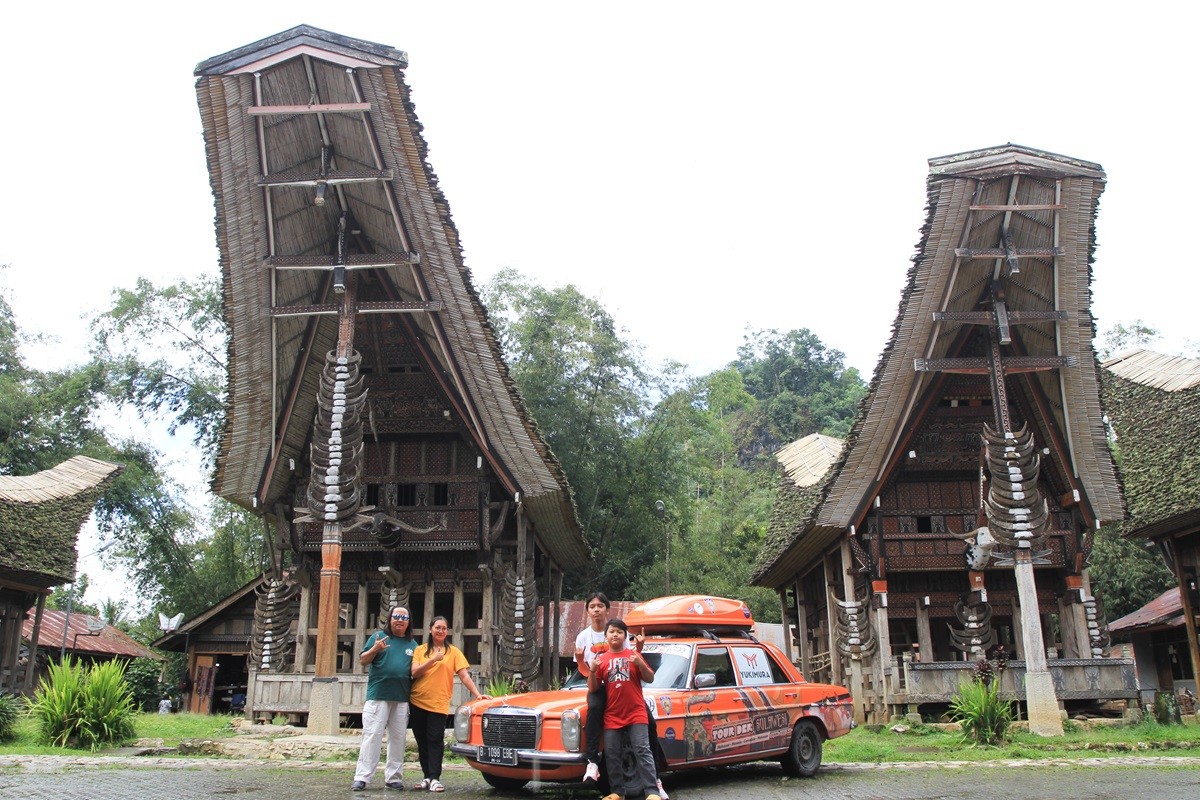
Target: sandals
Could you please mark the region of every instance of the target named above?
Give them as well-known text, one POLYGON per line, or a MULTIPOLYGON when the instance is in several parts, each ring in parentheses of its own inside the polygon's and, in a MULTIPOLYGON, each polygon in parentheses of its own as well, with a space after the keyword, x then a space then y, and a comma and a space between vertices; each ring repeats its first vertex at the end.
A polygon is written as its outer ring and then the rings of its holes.
POLYGON ((425 790, 429 789, 430 785, 430 779, 425 778, 418 782, 414 788, 417 790, 425 790))
POLYGON ((436 792, 440 793, 445 791, 445 787, 437 778, 429 780, 428 788, 430 792, 436 792))

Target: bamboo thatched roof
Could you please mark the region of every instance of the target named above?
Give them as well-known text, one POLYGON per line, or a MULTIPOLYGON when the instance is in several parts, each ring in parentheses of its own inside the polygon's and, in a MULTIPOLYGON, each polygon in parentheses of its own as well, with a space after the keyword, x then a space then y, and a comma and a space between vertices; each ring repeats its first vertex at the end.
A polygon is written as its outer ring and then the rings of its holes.
POLYGON ((977 310, 998 267, 1002 228, 1007 226, 1013 249, 1029 254, 1018 273, 1008 277, 1007 305, 1011 312, 1065 312, 1065 319, 1022 325, 1020 342, 1027 357, 1068 357, 1073 365, 1034 376, 1050 408, 1054 424, 1068 442, 1067 469, 1078 476, 1096 516, 1107 521, 1125 516, 1120 486, 1106 443, 1093 344, 1094 322, 1090 309, 1091 262, 1094 245, 1094 220, 1106 176, 1098 164, 1010 144, 930 159, 927 216, 893 328, 842 454, 822 488, 820 502, 811 519, 786 541, 764 549, 753 579, 757 585, 780 586, 861 518, 898 454, 902 437, 917 415, 919 402, 936 378, 934 372, 918 371, 915 364, 955 356, 966 324, 952 317, 977 310))
POLYGON ((1124 353, 1104 362, 1102 373, 1105 404, 1121 455, 1121 473, 1129 501, 1130 518, 1123 529, 1130 535, 1152 537, 1200 525, 1200 398, 1200 359, 1169 356, 1142 349, 1124 353))
POLYGON ((50 469, 27 476, 0 476, 0 571, 6 572, 12 579, 33 585, 48 586, 69 582, 73 579, 77 554, 75 544, 79 530, 90 514, 98 497, 123 470, 122 466, 83 456, 75 456, 50 469))
POLYGON ((289 466, 306 449, 315 407, 321 359, 337 342, 336 315, 312 316, 314 309, 335 302, 330 269, 343 211, 351 222, 344 238, 356 247, 346 267, 375 289, 376 308, 360 305, 360 313, 388 313, 433 368, 447 404, 446 415, 459 420, 503 485, 524 504, 544 545, 563 567, 577 566, 588 557, 566 478, 533 422, 502 358, 496 336, 465 267, 458 232, 432 169, 404 77, 407 56, 399 50, 302 25, 198 64, 197 92, 216 207, 216 225, 224 282, 224 309, 230 332, 228 409, 213 483, 216 493, 242 506, 271 506, 285 497, 289 466))

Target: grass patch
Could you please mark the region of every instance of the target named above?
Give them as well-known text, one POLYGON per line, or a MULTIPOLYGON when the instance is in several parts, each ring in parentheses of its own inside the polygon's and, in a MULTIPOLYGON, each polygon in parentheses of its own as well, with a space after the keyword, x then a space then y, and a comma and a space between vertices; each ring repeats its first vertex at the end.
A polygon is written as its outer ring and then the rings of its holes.
POLYGON ((163 714, 151 713, 139 714, 135 719, 135 729, 139 738, 162 739, 165 746, 176 746, 182 738, 222 738, 234 736, 236 732, 232 726, 233 715, 210 715, 182 712, 173 714, 163 714))
POLYGON ((984 761, 1011 759, 1043 760, 1061 758, 1118 757, 1133 754, 1200 757, 1200 725, 1162 725, 1149 721, 1135 726, 1109 726, 1090 728, 1072 724, 1063 737, 1043 737, 1020 730, 1010 730, 1008 742, 995 747, 969 743, 959 729, 943 730, 929 726, 912 726, 907 733, 893 733, 886 727, 877 734, 863 727, 824 744, 824 760, 828 762, 857 763, 984 761))
MULTIPOLYGON (((233 717, 228 715, 207 715, 187 713, 170 714, 142 713, 134 714, 133 721, 136 738, 161 739, 166 747, 176 747, 182 738, 221 738, 234 736, 235 732, 231 724, 233 717)), ((0 745, 0 755, 95 755, 89 748, 57 747, 38 743, 39 727, 35 719, 22 715, 14 725, 14 738, 0 745)))

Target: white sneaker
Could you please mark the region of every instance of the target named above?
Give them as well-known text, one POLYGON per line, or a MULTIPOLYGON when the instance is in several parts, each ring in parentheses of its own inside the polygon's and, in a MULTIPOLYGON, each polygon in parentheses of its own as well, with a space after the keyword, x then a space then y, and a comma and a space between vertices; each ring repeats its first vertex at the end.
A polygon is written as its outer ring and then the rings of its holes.
POLYGON ((669 800, 669 797, 660 779, 656 780, 658 792, 661 800, 669 800))
POLYGON ((597 782, 600 776, 599 769, 597 764, 589 761, 587 765, 584 777, 584 782, 597 782))

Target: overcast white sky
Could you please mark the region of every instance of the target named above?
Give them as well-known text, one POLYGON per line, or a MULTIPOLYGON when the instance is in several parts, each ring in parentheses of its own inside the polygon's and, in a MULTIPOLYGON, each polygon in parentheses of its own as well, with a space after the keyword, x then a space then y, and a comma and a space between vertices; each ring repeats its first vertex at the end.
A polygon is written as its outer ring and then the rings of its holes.
POLYGON ((56 335, 57 343, 25 352, 31 365, 53 369, 84 360, 88 320, 117 286, 131 286, 139 275, 164 283, 218 269, 212 208, 192 72, 198 62, 302 23, 400 48, 409 54, 408 83, 477 285, 509 266, 548 286, 571 283, 601 300, 654 364, 674 358, 701 375, 731 361, 746 329, 811 329, 869 378, 890 330, 924 213, 927 158, 1011 141, 1101 163, 1109 176, 1097 224, 1094 305, 1099 329, 1140 318, 1164 332, 1159 349, 1179 352, 1195 339, 1195 255, 1177 239, 1191 228, 1186 180, 1196 139, 1195 7, 1071 2, 829 4, 816 10, 795 2, 513 2, 259 3, 218 1, 174 7, 115 2, 80 7, 25 3, 4 10, 0 68, 5 111, 0 140, 9 187, 0 198, 0 280, 24 331, 56 335))

